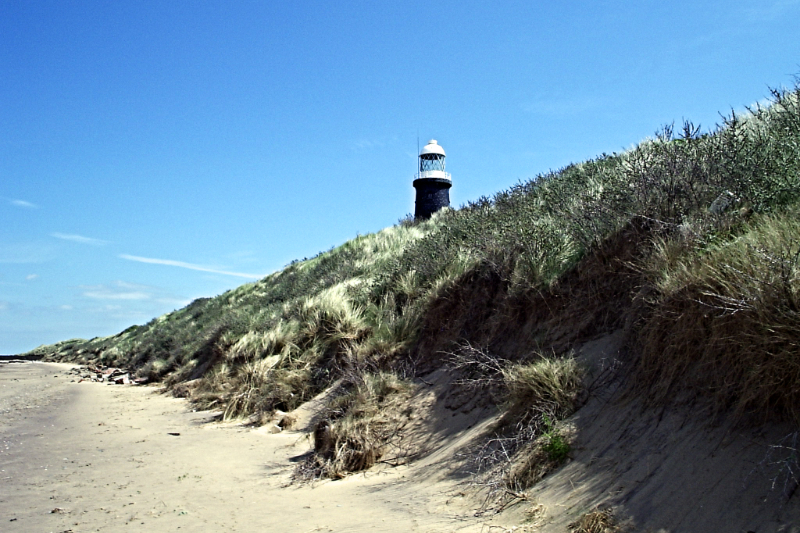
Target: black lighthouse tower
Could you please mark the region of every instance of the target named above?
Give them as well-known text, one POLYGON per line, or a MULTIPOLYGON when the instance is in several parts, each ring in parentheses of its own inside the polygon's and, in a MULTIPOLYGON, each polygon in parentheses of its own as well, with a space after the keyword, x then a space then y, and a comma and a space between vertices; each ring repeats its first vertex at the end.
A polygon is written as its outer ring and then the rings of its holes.
POLYGON ((419 155, 419 171, 412 184, 416 190, 415 211, 415 219, 421 220, 430 218, 432 214, 442 208, 450 206, 449 191, 452 185, 451 175, 445 171, 445 151, 435 140, 431 140, 423 148, 419 155))

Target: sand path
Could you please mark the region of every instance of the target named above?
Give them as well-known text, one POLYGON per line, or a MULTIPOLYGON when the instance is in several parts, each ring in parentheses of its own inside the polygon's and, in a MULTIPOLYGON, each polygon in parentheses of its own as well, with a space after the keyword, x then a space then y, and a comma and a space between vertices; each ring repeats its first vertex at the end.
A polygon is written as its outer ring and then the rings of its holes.
POLYGON ((331 531, 479 531, 487 526, 471 515, 467 500, 459 497, 456 482, 444 482, 436 476, 419 476, 419 466, 403 466, 311 486, 287 486, 293 464, 288 459, 308 451, 310 443, 299 433, 270 434, 265 430, 212 422, 208 413, 192 413, 185 401, 157 393, 154 388, 70 382, 74 378, 64 374, 70 365, 37 363, 0 364, 0 530, 12 532, 149 531, 259 531, 290 532, 331 531))

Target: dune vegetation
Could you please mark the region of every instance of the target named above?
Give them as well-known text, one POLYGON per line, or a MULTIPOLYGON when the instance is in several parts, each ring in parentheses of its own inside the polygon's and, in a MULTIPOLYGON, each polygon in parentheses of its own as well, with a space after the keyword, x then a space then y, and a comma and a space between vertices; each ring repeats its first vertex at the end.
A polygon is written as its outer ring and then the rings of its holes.
POLYGON ((219 409, 225 418, 254 416, 266 419, 277 411, 291 411, 332 386, 337 390, 318 415, 316 455, 305 466, 305 474, 336 477, 374 465, 401 430, 408 415, 406 400, 424 376, 441 367, 449 367, 461 387, 486 387, 508 414, 504 439, 516 437, 512 465, 503 470, 507 486, 517 489, 533 483, 567 456, 569 439, 559 436, 559 423, 580 405, 583 372, 572 356, 578 343, 615 330, 625 331, 627 392, 651 406, 688 401, 741 421, 772 419, 800 422, 800 87, 773 91, 770 103, 728 116, 712 131, 704 132, 690 123, 666 127, 627 152, 610 154, 550 172, 460 208, 441 211, 425 222, 406 219, 376 234, 365 235, 214 298, 201 298, 183 308, 110 337, 67 341, 33 350, 47 359, 127 367, 180 393, 201 408, 219 409))

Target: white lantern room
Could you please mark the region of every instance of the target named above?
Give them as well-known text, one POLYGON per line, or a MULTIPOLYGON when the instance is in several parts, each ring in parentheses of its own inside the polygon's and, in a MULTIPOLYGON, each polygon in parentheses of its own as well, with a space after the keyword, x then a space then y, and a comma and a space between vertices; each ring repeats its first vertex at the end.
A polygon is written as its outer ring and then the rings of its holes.
POLYGON ((423 148, 420 152, 419 157, 419 172, 415 179, 445 179, 451 182, 451 175, 445 171, 445 161, 446 155, 444 150, 435 139, 431 139, 423 148))

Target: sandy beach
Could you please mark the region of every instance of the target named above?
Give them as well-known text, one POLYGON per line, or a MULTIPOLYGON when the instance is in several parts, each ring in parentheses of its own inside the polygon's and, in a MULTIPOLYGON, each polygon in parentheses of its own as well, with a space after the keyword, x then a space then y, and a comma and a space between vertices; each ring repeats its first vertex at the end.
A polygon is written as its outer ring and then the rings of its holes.
POLYGON ((459 497, 457 482, 408 480, 414 467, 403 466, 310 485, 290 485, 291 458, 309 451, 309 442, 301 432, 269 433, 267 429, 213 422, 210 413, 193 413, 186 402, 158 392, 156 388, 73 382, 69 365, 44 363, 13 363, 0 365, 0 407, 2 411, 0 461, 0 530, 9 532, 152 531, 480 531, 485 521, 471 515, 466 500, 459 497))
MULTIPOLYGON (((70 365, 30 362, 0 365, 0 532, 156 531, 385 532, 404 531, 478 533, 531 532, 566 533, 575 520, 601 505, 614 510, 623 532, 692 533, 699 531, 752 531, 760 533, 800 533, 795 448, 781 445, 794 429, 777 425, 754 428, 714 427, 684 411, 644 412, 634 403, 612 403, 606 394, 596 394, 568 422, 577 434, 570 460, 498 514, 480 506, 485 502, 460 464, 467 446, 483 433, 494 418, 485 411, 446 407, 446 372, 434 372, 411 400, 419 416, 406 430, 408 439, 427 451, 401 467, 383 464, 341 480, 299 484, 290 482, 297 459, 312 448, 304 428, 272 433, 270 427, 218 422, 214 412, 193 412, 188 402, 160 392, 159 387, 77 382, 70 365)), ((598 357, 615 351, 615 336, 587 343, 582 353, 598 357)), ((314 410, 312 402, 292 413, 301 420, 314 410)))

